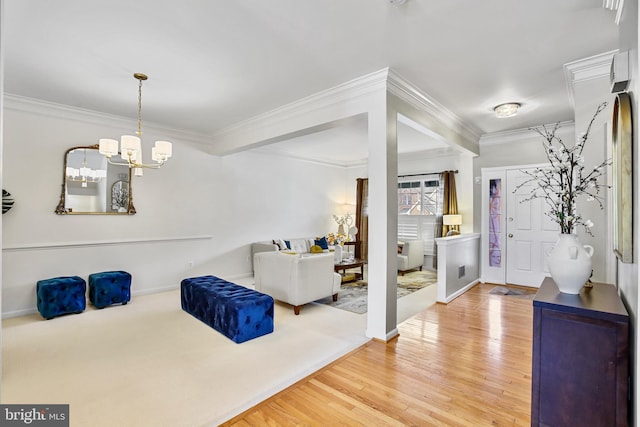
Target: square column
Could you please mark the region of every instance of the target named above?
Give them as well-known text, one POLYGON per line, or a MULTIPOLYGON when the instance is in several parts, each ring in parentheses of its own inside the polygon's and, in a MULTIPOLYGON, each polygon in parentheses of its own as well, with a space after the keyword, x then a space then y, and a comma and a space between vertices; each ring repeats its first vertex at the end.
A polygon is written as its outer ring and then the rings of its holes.
POLYGON ((397 166, 397 112, 389 106, 387 92, 379 94, 375 105, 370 109, 368 121, 369 155, 368 166, 369 188, 368 202, 369 206, 368 265, 368 312, 366 336, 386 342, 397 336, 397 166))

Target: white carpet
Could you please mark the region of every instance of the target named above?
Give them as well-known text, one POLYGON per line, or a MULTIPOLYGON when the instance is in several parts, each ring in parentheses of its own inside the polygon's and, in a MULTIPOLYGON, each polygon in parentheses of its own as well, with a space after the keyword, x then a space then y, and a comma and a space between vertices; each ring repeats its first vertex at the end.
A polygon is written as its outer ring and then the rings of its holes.
MULTIPOLYGON (((240 344, 236 344, 203 323, 181 310, 179 290, 136 297, 128 304, 97 310, 90 305, 84 313, 60 317, 47 321, 36 315, 3 320, 3 356, 2 403, 70 404, 71 426, 189 426, 216 425, 245 410, 366 342, 366 317, 319 304, 306 305, 299 316, 295 316, 290 306, 276 302, 274 333, 240 344)), ((435 291, 419 296, 433 286, 404 297, 405 303, 398 306, 398 320, 404 320, 435 301, 435 291)))

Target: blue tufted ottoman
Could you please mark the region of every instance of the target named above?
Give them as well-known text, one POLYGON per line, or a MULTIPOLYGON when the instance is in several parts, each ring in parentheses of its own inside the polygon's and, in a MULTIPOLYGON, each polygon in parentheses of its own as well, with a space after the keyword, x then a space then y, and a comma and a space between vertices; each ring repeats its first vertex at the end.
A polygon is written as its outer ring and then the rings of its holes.
POLYGON ((274 299, 270 296, 224 280, 215 276, 202 276, 185 279, 181 282, 181 301, 182 309, 213 328, 235 342, 240 343, 273 332, 274 326, 274 299))
POLYGON ((38 312, 46 319, 48 319, 65 314, 76 313, 81 313, 86 307, 86 284, 85 280, 77 276, 69 276, 67 277, 58 277, 37 281, 36 285, 37 303, 38 312))
POLYGON ((131 273, 123 271, 107 271, 89 275, 89 298, 91 302, 95 307, 100 309, 110 305, 118 303, 126 304, 130 299, 131 273))

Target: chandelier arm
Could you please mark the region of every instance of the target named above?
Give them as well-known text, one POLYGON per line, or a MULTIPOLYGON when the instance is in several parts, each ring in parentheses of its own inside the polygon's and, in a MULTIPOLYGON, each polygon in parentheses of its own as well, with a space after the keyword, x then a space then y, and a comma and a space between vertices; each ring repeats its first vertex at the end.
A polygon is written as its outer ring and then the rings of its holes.
POLYGON ((138 168, 157 169, 161 168, 167 161, 163 161, 156 164, 148 164, 133 162, 120 162, 114 161, 109 157, 107 157, 107 162, 112 165, 121 166, 125 166, 131 168, 138 168))

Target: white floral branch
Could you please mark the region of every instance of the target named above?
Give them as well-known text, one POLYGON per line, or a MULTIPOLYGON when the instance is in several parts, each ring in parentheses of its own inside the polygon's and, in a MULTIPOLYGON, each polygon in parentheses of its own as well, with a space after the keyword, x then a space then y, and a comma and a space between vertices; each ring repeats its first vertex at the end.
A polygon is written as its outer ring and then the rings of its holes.
POLYGON ((603 102, 597 108, 586 130, 577 140, 576 144, 572 147, 568 147, 556 134, 561 125, 557 123, 551 128, 544 126, 530 129, 541 135, 546 141, 543 146, 551 167, 538 168, 521 171, 530 177, 515 187, 514 194, 526 185, 533 185, 530 195, 520 202, 527 202, 537 198, 544 198, 550 209, 547 215, 555 222, 559 224, 562 233, 573 233, 578 225, 584 226, 587 233, 593 236, 590 229, 595 224, 590 220, 586 220, 576 211, 576 203, 579 196, 585 195, 588 201, 597 201, 600 209, 604 209, 604 200, 600 193, 600 189, 610 187, 599 183, 599 178, 605 174, 607 167, 613 162, 609 158, 591 169, 585 169, 583 151, 593 124, 596 118, 607 106, 607 102, 603 102))

